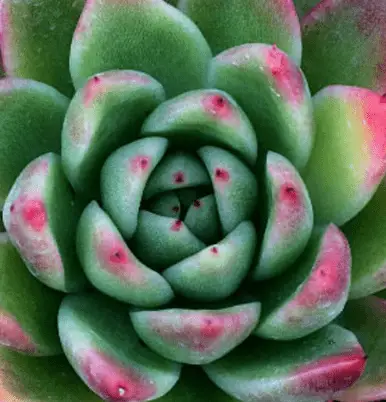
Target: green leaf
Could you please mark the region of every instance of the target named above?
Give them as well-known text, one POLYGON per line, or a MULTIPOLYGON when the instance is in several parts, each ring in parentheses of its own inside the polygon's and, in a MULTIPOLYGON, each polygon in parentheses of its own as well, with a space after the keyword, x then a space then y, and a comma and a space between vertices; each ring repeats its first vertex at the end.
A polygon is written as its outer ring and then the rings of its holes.
POLYGON ((167 303, 175 296, 170 286, 160 274, 149 269, 136 258, 126 244, 108 215, 94 201, 87 206, 82 215, 79 222, 77 236, 77 245, 78 255, 85 272, 91 283, 100 291, 121 301, 142 307, 154 308, 167 303))
POLYGON ((297 262, 282 275, 270 282, 266 281, 261 283, 261 290, 257 294, 263 306, 263 312, 260 323, 254 333, 265 338, 279 340, 289 340, 303 337, 327 325, 341 313, 347 301, 350 284, 351 264, 351 258, 349 245, 343 233, 335 225, 331 224, 325 228, 315 231, 305 251, 297 262))
POLYGON ((207 377, 200 367, 194 366, 184 365, 182 369, 180 380, 172 390, 157 402, 191 402, 204 401, 208 400, 212 402, 235 402, 239 401, 226 394, 211 381, 207 377))
POLYGON ((148 0, 119 2, 108 0, 101 0, 87 3, 78 24, 72 43, 70 59, 70 70, 76 88, 83 86, 87 78, 97 73, 115 69, 130 69, 144 72, 152 76, 164 85, 168 97, 175 96, 186 91, 202 87, 205 83, 206 75, 211 56, 211 52, 202 34, 193 22, 175 8, 169 5, 162 0, 148 0))
POLYGON ((2 6, 1 25, 3 26, 2 39, 2 58, 5 71, 8 76, 12 76, 31 79, 45 83, 54 87, 64 94, 71 96, 74 90, 71 80, 68 63, 73 33, 86 0, 46 0, 32 1, 2 0, 2 6))
POLYGON ((100 172, 103 164, 109 155, 118 148, 136 139, 145 118, 156 106, 164 100, 164 91, 161 85, 148 75, 135 71, 119 70, 99 74, 89 79, 72 100, 65 119, 62 134, 62 158, 64 170, 76 192, 80 193, 89 199, 99 196, 100 172))
POLYGON ((165 156, 155 169, 148 181, 144 193, 144 198, 148 199, 160 193, 172 190, 177 190, 182 188, 209 185, 211 182, 205 167, 195 154, 180 152, 175 152, 165 156))
POLYGON ((311 202, 306 188, 300 176, 294 167, 285 157, 272 152, 268 152, 265 171, 266 189, 268 200, 268 221, 266 226, 257 264, 253 273, 254 279, 263 280, 279 275, 292 265, 304 250, 311 235, 313 224, 313 212, 311 202))
POLYGON ((280 342, 261 340, 252 337, 225 357, 215 362, 203 367, 212 381, 223 390, 241 401, 249 401, 264 402, 268 401, 283 402, 298 402, 323 401, 332 398, 333 393, 351 386, 361 375, 365 367, 366 357, 356 337, 350 332, 336 325, 331 325, 314 334, 299 340, 287 342, 280 342))
POLYGON ((153 269, 161 269, 169 266, 202 250, 206 246, 203 242, 197 238, 181 220, 158 215, 152 213, 147 211, 140 211, 138 221, 138 227, 132 239, 132 249, 139 259, 153 269))
POLYGON ((64 292, 75 292, 84 289, 87 284, 87 280, 76 256, 75 243, 76 226, 80 215, 80 208, 74 200, 72 190, 63 173, 60 157, 53 153, 48 153, 32 161, 21 173, 14 184, 6 200, 3 211, 3 221, 12 242, 19 252, 31 273, 45 285, 64 292))
POLYGON ((209 2, 205 0, 180 0, 178 6, 183 11, 196 23, 208 41, 215 54, 230 48, 247 43, 261 43, 276 44, 290 55, 300 65, 302 48, 300 27, 297 15, 292 0, 229 0, 225 2, 221 0, 213 0, 209 2))
POLYGON ((85 294, 68 296, 64 299, 59 312, 59 332, 65 354, 75 371, 88 386, 92 390, 103 399, 109 401, 141 401, 159 398, 171 390, 178 380, 180 373, 180 365, 165 359, 141 345, 131 323, 126 307, 100 295, 85 294))
POLYGON ((314 147, 309 161, 303 172, 303 178, 310 195, 314 211, 315 221, 321 223, 333 222, 338 225, 342 225, 351 219, 364 208, 375 192, 386 170, 386 149, 385 142, 386 118, 386 104, 381 96, 367 89, 354 87, 340 86, 330 86, 320 91, 314 98, 314 114, 316 125, 316 135, 314 147))
POLYGON ((28 271, 16 250, 11 243, 7 234, 3 233, 0 236, 0 296, 0 344, 14 350, 28 355, 49 356, 62 353, 57 330, 57 315, 62 297, 60 293, 50 289, 34 278, 28 271))
POLYGON ((368 358, 365 371, 359 380, 351 387, 346 390, 336 394, 333 398, 343 402, 357 401, 366 402, 372 402, 386 399, 386 385, 385 381, 386 371, 386 345, 384 339, 386 328, 386 301, 372 296, 353 301, 348 302, 343 314, 340 318, 340 324, 344 326, 356 335, 364 350, 368 358))
POLYGON ((134 328, 142 340, 153 350, 158 354, 172 360, 193 365, 202 365, 215 361, 228 353, 248 337, 257 324, 260 313, 260 303, 249 303, 228 308, 213 310, 169 309, 153 311, 135 311, 130 314, 134 328))
POLYGON ((317 4, 321 2, 321 0, 294 0, 295 7, 300 20, 314 8, 317 4))
POLYGON ((239 159, 231 153, 220 148, 207 146, 199 149, 198 153, 205 164, 210 175, 215 195, 220 220, 224 235, 226 235, 236 228, 242 221, 252 219, 257 206, 258 196, 258 187, 256 178, 250 169, 239 159))
POLYGON ((69 101, 66 97, 47 85, 30 80, 11 78, 0 79, 0 209, 11 187, 21 171, 27 164, 40 155, 47 152, 60 152, 60 137, 61 129, 69 101))
POLYGON ((166 192, 155 198, 150 202, 147 208, 149 211, 155 214, 177 219, 181 216, 181 206, 179 198, 175 192, 166 192))
POLYGON ((161 104, 146 120, 142 128, 142 136, 149 136, 159 135, 167 138, 178 146, 190 150, 208 144, 223 146, 235 152, 252 165, 256 164, 257 154, 257 144, 256 135, 245 113, 229 95, 222 91, 212 90, 191 91, 161 104))
POLYGON ((101 173, 101 188, 102 204, 124 237, 129 239, 133 235, 137 228, 138 222, 138 215, 144 189, 151 173, 162 158, 166 151, 169 142, 163 138, 153 137, 152 138, 140 139, 120 148, 110 155, 103 166, 101 173))
POLYGON ((0 397, 2 401, 17 402, 33 402, 48 401, 73 402, 77 400, 84 402, 101 402, 102 400, 87 388, 69 364, 65 356, 45 357, 32 357, 23 355, 0 347, 0 397))
POLYGON ((386 215, 384 211, 386 203, 386 181, 383 180, 374 196, 362 211, 342 228, 350 244, 352 253, 352 280, 349 297, 355 299, 367 296, 386 288, 386 215))
POLYGON ((385 59, 386 45, 386 2, 377 0, 356 0, 352 1, 322 1, 302 20, 303 42, 303 68, 313 92, 318 91, 326 86, 335 84, 355 86, 369 88, 382 93, 386 91, 386 63, 385 59))
POLYGON ((188 228, 201 240, 207 244, 210 244, 216 242, 220 239, 221 227, 218 215, 216 201, 214 195, 210 194, 209 195, 196 199, 188 208, 184 221, 188 228))
POLYGON ((166 269, 163 274, 166 279, 171 285, 175 292, 193 300, 210 301, 221 300, 231 295, 236 291, 247 274, 252 262, 256 245, 256 232, 252 223, 248 221, 243 221, 232 232, 219 243, 212 245, 166 269))
POLYGON ((312 112, 312 102, 307 83, 302 72, 287 54, 278 49, 276 45, 270 46, 263 44, 247 44, 224 51, 212 60, 209 76, 210 85, 225 91, 231 94, 247 115, 253 126, 260 144, 265 148, 279 153, 286 157, 298 168, 303 168, 309 157, 312 149, 314 137, 314 128, 312 112))

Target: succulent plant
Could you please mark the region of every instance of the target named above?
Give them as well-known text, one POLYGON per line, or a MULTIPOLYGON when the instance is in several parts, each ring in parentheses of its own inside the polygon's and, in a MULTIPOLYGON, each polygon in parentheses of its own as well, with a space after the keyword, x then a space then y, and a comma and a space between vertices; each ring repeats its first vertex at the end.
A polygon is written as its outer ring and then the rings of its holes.
POLYGON ((162 402, 231 401, 259 402, 374 401, 386 398, 386 218, 383 210, 386 200, 386 1, 377 0, 0 0, 0 202, 3 224, 0 228, 0 401, 21 402, 158 401, 162 402))

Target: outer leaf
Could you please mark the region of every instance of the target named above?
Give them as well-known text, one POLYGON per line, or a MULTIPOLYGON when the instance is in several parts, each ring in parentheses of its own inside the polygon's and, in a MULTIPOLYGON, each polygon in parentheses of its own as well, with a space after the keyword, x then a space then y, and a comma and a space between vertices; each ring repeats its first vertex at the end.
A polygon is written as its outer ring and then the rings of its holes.
POLYGON ((157 353, 169 359, 183 363, 200 365, 209 363, 220 358, 245 340, 256 326, 260 313, 260 303, 249 303, 224 309, 208 310, 172 309, 154 311, 135 311, 130 314, 136 332, 149 347, 157 353))
POLYGON ((162 0, 138 0, 130 1, 100 0, 98 1, 88 1, 80 19, 72 44, 70 60, 70 68, 74 83, 77 88, 81 87, 87 78, 99 72, 115 69, 130 69, 144 72, 154 77, 164 85, 166 92, 169 97, 194 89, 202 87, 205 82, 207 68, 210 61, 211 52, 201 32, 190 20, 175 8, 169 5, 162 0))
POLYGON ((163 88, 159 83, 149 76, 140 72, 123 70, 106 72, 90 78, 82 89, 80 89, 72 100, 65 119, 62 134, 62 159, 65 172, 75 190, 90 198, 99 196, 99 190, 100 172, 103 164, 109 155, 116 149, 136 139, 144 119, 165 97, 163 88))
POLYGON ((314 98, 314 113, 316 124, 316 139, 310 159, 303 173, 303 177, 311 198, 316 221, 326 223, 333 222, 340 226, 352 218, 364 207, 374 194, 386 170, 386 103, 382 97, 371 91, 363 88, 340 86, 331 86, 320 91, 314 98))
POLYGON ((35 158, 46 152, 60 152, 60 133, 67 107, 69 103, 68 99, 52 88, 44 84, 28 80, 5 78, 0 81, 0 209, 11 187, 22 169, 35 158))
POLYGON ((303 337, 321 328, 329 323, 341 313, 347 301, 350 284, 351 262, 350 248, 346 239, 343 234, 335 225, 331 225, 315 232, 306 250, 292 268, 272 282, 263 282, 260 299, 263 307, 263 313, 260 323, 255 332, 258 336, 278 340, 288 340, 303 337))
POLYGON ((101 191, 103 207, 105 208, 124 237, 129 238, 133 235, 136 230, 138 222, 138 215, 144 189, 151 173, 162 158, 166 151, 168 144, 167 140, 157 137, 153 137, 135 141, 127 145, 120 148, 109 156, 102 169, 101 176, 101 191))
POLYGON ((277 152, 285 156, 298 168, 304 167, 310 155, 313 143, 314 132, 312 110, 312 102, 307 83, 299 67, 291 60, 289 56, 276 47, 263 44, 247 44, 224 51, 213 59, 208 80, 212 86, 223 90, 232 95, 250 119, 257 136, 263 147, 277 152))
POLYGON ((334 324, 308 337, 293 342, 278 342, 258 340, 252 338, 223 358, 203 367, 208 375, 221 389, 242 401, 265 402, 321 402, 332 397, 335 392, 347 388, 358 380, 364 369, 366 357, 356 337, 350 332, 334 324))
POLYGON ((352 220, 342 228, 347 237, 352 251, 352 281, 349 297, 354 299, 364 297, 386 288, 386 217, 385 213, 386 199, 386 180, 383 180, 374 196, 364 209, 352 220))
POLYGON ((60 293, 53 291, 36 280, 28 271, 16 250, 12 245, 7 235, 4 233, 0 235, 0 274, 1 278, 0 285, 0 343, 16 351, 31 355, 48 356, 62 353, 57 330, 57 315, 62 297, 60 293))
POLYGON ((256 232, 252 223, 248 221, 244 221, 239 224, 231 233, 220 242, 209 247, 179 262, 165 270, 163 274, 174 290, 185 297, 196 300, 208 301, 221 300, 231 295, 236 291, 247 274, 252 262, 255 250, 256 240, 256 232))
POLYGON ((76 225, 80 214, 79 207, 74 201, 72 191, 62 171, 60 156, 52 153, 48 153, 34 160, 22 171, 12 188, 5 203, 3 213, 4 224, 12 242, 18 250, 24 261, 32 274, 49 287, 66 292, 72 292, 82 290, 86 285, 87 281, 76 255, 75 242, 76 225))
POLYGON ((128 402, 153 400, 159 398, 171 390, 179 378, 180 372, 180 366, 159 356, 140 344, 131 323, 125 307, 99 295, 90 295, 75 295, 67 296, 64 300, 59 313, 59 332, 66 356, 77 373, 86 384, 98 395, 104 400, 112 402, 128 402))
POLYGON ((204 145, 211 144, 226 147, 237 153, 253 166, 257 160, 257 144, 256 135, 246 115, 232 97, 222 91, 212 90, 191 91, 161 104, 146 120, 142 129, 142 136, 163 135, 178 145, 190 149, 204 145))
POLYGON ((70 47, 74 31, 84 5, 85 0, 42 0, 36 1, 2 0, 0 23, 2 34, 0 38, 0 44, 4 69, 7 75, 32 79, 51 85, 66 95, 71 96, 74 92, 69 71, 68 60, 70 52, 70 47))
POLYGON ((290 55, 299 65, 302 52, 300 28, 298 18, 292 0, 229 0, 225 2, 221 0, 213 0, 209 2, 205 0, 179 0, 179 8, 187 14, 200 28, 215 54, 232 47, 248 43, 261 43, 276 44, 290 55))
POLYGON ((365 402, 372 402, 386 399, 386 385, 385 381, 386 371, 386 345, 384 341, 384 337, 386 329, 386 301, 375 297, 368 297, 360 300, 350 301, 346 307, 344 313, 340 319, 340 324, 354 332, 365 351, 368 357, 365 371, 360 379, 351 387, 344 391, 337 394, 334 399, 346 402, 358 401, 365 402))
POLYGON ((369 88, 382 93, 386 91, 386 2, 377 0, 323 0, 302 20, 303 40, 304 51, 303 56, 303 68, 313 92, 318 91, 324 87, 332 84, 349 85, 369 88))
POLYGON ((77 236, 77 245, 78 255, 86 274, 93 285, 101 291, 121 301, 143 307, 156 307, 168 303, 174 296, 170 286, 161 275, 148 268, 138 260, 127 246, 113 223, 106 213, 98 206, 96 202, 92 202, 86 207, 79 221, 77 236))
POLYGON ((72 402, 76 401, 89 402, 101 402, 101 399, 89 390, 82 382, 73 370, 64 356, 50 357, 33 357, 27 356, 2 348, 0 348, 0 397, 3 402, 43 402, 49 401, 72 402))
POLYGON ((260 280, 268 279, 281 273, 292 265, 305 248, 311 235, 313 224, 313 214, 312 205, 306 188, 299 174, 290 162, 282 156, 272 152, 268 152, 265 172, 266 180, 266 188, 268 199, 268 220, 263 239, 257 264, 253 274, 254 278, 260 280))

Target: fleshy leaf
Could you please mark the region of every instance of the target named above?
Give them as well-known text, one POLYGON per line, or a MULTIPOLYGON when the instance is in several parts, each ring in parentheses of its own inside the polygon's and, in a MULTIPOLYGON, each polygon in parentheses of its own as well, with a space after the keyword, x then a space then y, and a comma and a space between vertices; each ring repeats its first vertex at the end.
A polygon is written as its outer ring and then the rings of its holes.
POLYGON ((223 390, 241 401, 250 401, 263 402, 267 401, 284 402, 299 402, 322 401, 330 399, 335 392, 347 388, 357 380, 363 372, 366 362, 366 357, 356 337, 350 332, 336 325, 331 325, 313 334, 300 340, 285 342, 279 342, 264 340, 258 340, 252 337, 225 357, 217 361, 203 367, 212 381, 223 390))
POLYGON ((158 215, 152 213, 147 211, 140 211, 137 230, 132 240, 132 247, 134 252, 142 262, 154 269, 159 269, 167 267, 202 250, 206 246, 203 242, 197 238, 181 220, 158 215))
POLYGON ((386 92, 386 2, 377 0, 361 0, 339 1, 324 0, 318 3, 302 20, 303 42, 303 68, 309 82, 311 90, 315 92, 329 85, 348 85, 369 88, 382 93, 386 92))
POLYGON ((385 381, 386 371, 386 345, 384 339, 386 328, 386 301, 376 297, 372 296, 358 300, 348 302, 345 308, 344 313, 340 318, 340 324, 354 332, 362 346, 368 357, 366 368, 361 378, 351 387, 346 390, 335 395, 334 399, 344 402, 360 401, 361 402, 374 402, 386 399, 386 385, 385 381))
POLYGON ((184 221, 188 228, 201 240, 207 244, 214 243, 220 239, 221 227, 218 215, 215 197, 211 194, 194 200, 187 211, 184 221))
POLYGON ((222 91, 212 89, 208 90, 191 91, 161 104, 149 117, 145 122, 142 131, 142 136, 152 136, 157 135, 164 136, 181 147, 190 149, 209 144, 227 147, 241 156, 253 166, 257 160, 257 144, 256 135, 245 113, 229 95, 222 91))
POLYGON ((29 80, 9 78, 0 79, 0 209, 11 187, 22 169, 35 158, 46 152, 60 152, 60 137, 61 129, 67 108, 69 103, 68 99, 52 88, 44 84, 29 80))
POLYGON ((46 357, 33 357, 27 356, 0 347, 0 400, 10 402, 26 402, 49 401, 72 402, 76 401, 89 402, 101 402, 101 399, 88 389, 76 374, 64 356, 46 357))
POLYGON ((86 294, 82 295, 69 295, 64 299, 59 312, 59 332, 65 354, 70 363, 86 385, 104 400, 112 402, 119 402, 146 401, 156 399, 167 393, 177 382, 180 372, 180 365, 165 359, 141 345, 131 323, 126 307, 100 295, 86 294))
POLYGON ((205 84, 206 75, 211 56, 211 52, 205 39, 196 25, 177 9, 169 5, 162 0, 121 1, 109 0, 88 1, 80 19, 73 39, 70 58, 70 70, 76 88, 82 87, 87 78, 97 73, 115 69, 130 69, 144 72, 152 76, 164 85, 168 97, 174 96, 187 91, 200 88, 205 84))
POLYGON ((299 65, 302 51, 300 25, 292 0, 226 0, 213 0, 209 2, 205 0, 180 0, 178 6, 183 11, 196 23, 208 41, 215 54, 230 48, 247 43, 261 43, 276 44, 290 55, 299 65))
POLYGON ((352 280, 349 297, 355 299, 367 296, 386 288, 386 216, 385 212, 386 198, 386 180, 383 180, 377 191, 371 200, 361 212, 352 220, 345 225, 342 229, 347 237, 352 251, 352 280))
POLYGON ((323 223, 333 222, 338 225, 344 224, 356 215, 369 202, 386 171, 386 104, 381 96, 367 89, 361 88, 341 86, 331 86, 320 91, 314 98, 314 113, 316 124, 316 135, 314 147, 309 161, 303 173, 303 178, 310 195, 314 211, 315 221, 323 223))
POLYGON ((160 274, 148 268, 138 260, 127 246, 113 223, 106 213, 101 209, 96 202, 92 202, 86 208, 80 218, 77 235, 77 245, 78 255, 85 272, 91 283, 98 289, 104 293, 119 300, 136 306, 153 308, 168 303, 173 297, 173 292, 170 286, 160 274))
POLYGON ((266 188, 268 199, 268 220, 256 268, 254 269, 253 278, 260 280, 269 279, 281 273, 295 262, 305 248, 311 235, 313 224, 313 214, 311 202, 306 188, 299 174, 290 162, 282 156, 272 152, 268 152, 265 172, 266 180, 266 188))
POLYGON ((208 146, 199 149, 198 153, 205 164, 209 172, 214 190, 220 220, 224 235, 228 234, 243 221, 251 219, 256 209, 258 197, 258 188, 256 178, 250 169, 239 159, 231 153, 220 148, 208 146))
POLYGON ((299 260, 281 276, 271 282, 263 282, 259 299, 262 303, 263 311, 260 323, 255 332, 258 336, 278 340, 287 340, 296 339, 307 335, 325 326, 337 317, 342 311, 347 301, 350 283, 351 259, 350 250, 347 240, 341 231, 335 225, 331 224, 325 228, 315 231, 305 251, 299 260))
POLYGON ((113 220, 124 237, 129 238, 133 235, 136 230, 138 222, 138 215, 144 189, 150 175, 163 156, 166 151, 168 143, 164 138, 153 137, 152 138, 140 139, 120 148, 109 156, 102 168, 101 177, 101 188, 102 204, 113 220))
POLYGON ((303 168, 309 158, 313 144, 314 130, 312 112, 312 102, 307 83, 299 67, 283 52, 276 47, 263 44, 248 44, 230 49, 218 55, 212 62, 209 77, 209 81, 211 85, 231 94, 250 119, 259 140, 262 146, 286 156, 297 168, 303 168))
POLYGON ((62 159, 65 172, 76 192, 86 195, 90 198, 98 196, 99 190, 100 172, 103 164, 109 155, 119 147, 131 142, 137 137, 144 119, 156 106, 164 100, 164 91, 161 85, 148 75, 134 71, 123 70, 121 71, 112 71, 99 74, 89 79, 83 88, 78 91, 72 100, 65 119, 62 134, 62 159))
POLYGON ((208 400, 212 402, 237 402, 239 401, 226 394, 211 381, 208 378, 201 368, 197 366, 184 365, 181 372, 181 376, 175 387, 167 394, 156 402, 195 402, 208 400))
POLYGON ((144 193, 144 199, 150 198, 162 192, 188 187, 192 187, 204 185, 209 185, 211 182, 208 174, 203 164, 195 155, 183 152, 179 152, 166 155, 156 168, 147 183, 144 193))
POLYGON ((172 360, 183 363, 198 365, 210 363, 224 356, 241 343, 249 336, 257 324, 260 313, 260 303, 250 303, 224 309, 210 310, 172 309, 153 311, 135 311, 130 314, 134 328, 142 340, 153 350, 158 354, 172 360))
POLYGON ((173 218, 178 219, 181 214, 181 206, 179 198, 175 192, 166 192, 153 200, 148 207, 149 211, 155 214, 173 218))
POLYGON ((61 354, 61 347, 57 331, 57 315, 62 297, 60 293, 54 291, 45 286, 33 277, 28 271, 20 257, 8 238, 7 234, 3 233, 0 236, 0 274, 1 278, 0 285, 0 344, 16 351, 30 355, 43 356, 61 354))
POLYGON ((53 153, 48 153, 32 161, 21 173, 14 184, 6 200, 3 211, 3 220, 11 241, 17 249, 32 274, 47 286, 65 292, 73 292, 81 290, 86 286, 87 280, 76 256, 75 243, 76 224, 80 214, 80 208, 74 200, 72 191, 62 171, 61 160, 59 156, 53 153))
POLYGON ((8 76, 12 76, 31 79, 45 83, 54 87, 70 97, 74 91, 69 70, 68 61, 73 33, 83 8, 85 0, 50 0, 30 1, 2 0, 0 23, 2 35, 0 39, 3 67, 8 76))
POLYGON ((316 6, 322 0, 293 0, 295 5, 296 10, 300 20, 309 12, 310 12, 312 8, 316 6))
POLYGON ((234 293, 238 288, 250 269, 254 255, 256 244, 256 232, 252 223, 248 221, 244 221, 237 226, 227 237, 217 244, 212 245, 194 255, 183 260, 170 267, 164 271, 163 275, 171 285, 175 292, 193 300, 212 301, 223 299, 234 293))

